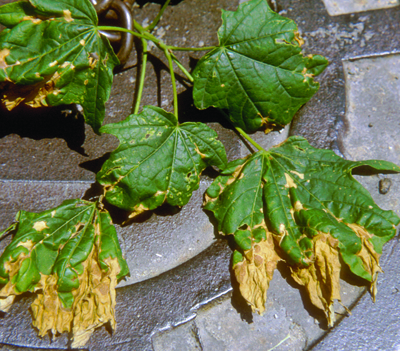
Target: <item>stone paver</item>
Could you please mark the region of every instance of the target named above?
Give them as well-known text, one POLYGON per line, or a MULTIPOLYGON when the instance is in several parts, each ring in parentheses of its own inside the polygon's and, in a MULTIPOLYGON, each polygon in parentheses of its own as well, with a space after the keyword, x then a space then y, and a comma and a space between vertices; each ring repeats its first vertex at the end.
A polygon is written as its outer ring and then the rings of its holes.
POLYGON ((374 10, 394 7, 400 5, 398 0, 344 0, 323 0, 327 8, 328 12, 331 16, 334 16, 374 10))
MULTIPOLYGON (((344 67, 347 86, 346 94, 347 104, 347 110, 345 124, 346 128, 341 139, 345 156, 350 159, 358 160, 373 159, 383 159, 400 165, 400 54, 395 55, 387 55, 361 59, 357 59, 353 61, 344 61, 344 67)), ((383 208, 393 208, 400 216, 400 176, 395 174, 377 175, 369 177, 362 177, 361 181, 368 187, 378 205, 383 208), (380 194, 378 181, 385 178, 391 179, 392 184, 387 194, 380 194)))

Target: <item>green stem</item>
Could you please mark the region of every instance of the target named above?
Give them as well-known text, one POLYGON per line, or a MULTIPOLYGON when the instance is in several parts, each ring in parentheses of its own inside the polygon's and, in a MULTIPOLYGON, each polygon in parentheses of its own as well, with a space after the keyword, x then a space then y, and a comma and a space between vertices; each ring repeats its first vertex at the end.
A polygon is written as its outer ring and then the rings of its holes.
POLYGON ((179 51, 209 51, 215 48, 215 46, 209 47, 190 48, 180 47, 168 46, 168 47, 170 50, 179 51))
POLYGON ((178 102, 176 85, 175 76, 173 68, 173 63, 172 59, 171 54, 166 48, 164 51, 166 57, 167 57, 169 64, 171 79, 173 91, 174 107, 174 114, 177 118, 178 120, 178 102))
POLYGON ((246 133, 240 128, 239 127, 235 127, 236 130, 249 142, 260 151, 267 151, 257 143, 246 133))
POLYGON ((170 2, 170 0, 167 0, 164 4, 160 10, 158 14, 151 24, 145 28, 144 29, 150 32, 153 30, 160 20, 165 10, 170 2))
POLYGON ((257 149, 260 151, 266 151, 265 149, 256 142, 245 132, 240 127, 236 127, 232 122, 228 114, 223 111, 225 110, 219 109, 218 109, 220 113, 224 116, 239 133, 239 134, 249 142, 257 149))
POLYGON ((110 26, 98 26, 97 28, 100 32, 101 30, 106 31, 115 31, 126 32, 143 39, 149 39, 146 35, 138 33, 122 27, 110 26))
POLYGON ((139 111, 143 91, 146 72, 147 58, 148 55, 147 50, 147 42, 145 39, 141 39, 143 52, 142 51, 141 64, 139 82, 135 104, 133 112, 133 114, 137 114, 139 111))
POLYGON ((172 52, 171 55, 172 59, 175 63, 181 70, 186 76, 189 80, 189 81, 193 83, 194 82, 194 78, 193 77, 180 62, 172 52))

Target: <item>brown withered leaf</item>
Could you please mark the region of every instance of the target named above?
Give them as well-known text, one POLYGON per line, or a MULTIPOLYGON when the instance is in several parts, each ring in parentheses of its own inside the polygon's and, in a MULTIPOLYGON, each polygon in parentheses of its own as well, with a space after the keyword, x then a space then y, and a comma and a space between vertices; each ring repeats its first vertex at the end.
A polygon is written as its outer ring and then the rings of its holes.
MULTIPOLYGON (((352 176, 352 170, 357 167, 366 167, 381 172, 400 172, 400 167, 385 161, 370 160, 356 162, 342 159, 329 150, 322 150, 311 147, 305 139, 300 137, 291 137, 283 143, 266 151, 260 151, 245 158, 230 162, 207 190, 205 209, 212 211, 218 223, 218 231, 225 235, 233 235, 237 250, 234 254, 233 263, 237 265, 235 272, 241 284, 240 290, 250 304, 256 306, 255 310, 261 311, 267 285, 259 276, 260 270, 256 270, 253 257, 254 243, 260 241, 267 231, 272 234, 278 254, 290 267, 294 280, 305 288, 313 304, 325 312, 329 325, 333 325, 335 318, 333 302, 340 299, 339 277, 342 263, 346 265, 350 271, 370 285, 373 298, 376 294, 376 278, 380 271, 379 260, 383 245, 395 235, 400 219, 394 212, 380 209, 369 194, 352 176), (262 227, 262 223, 267 223, 267 228, 262 227)), ((267 273, 263 279, 270 282, 267 273)))
POLYGON ((31 306, 33 320, 32 325, 37 328, 41 337, 49 333, 54 336, 66 332, 72 332, 73 341, 72 347, 81 347, 87 342, 95 329, 108 322, 114 330, 116 326, 115 315, 116 296, 115 291, 117 280, 130 273, 119 246, 116 232, 108 212, 98 209, 95 203, 79 200, 67 200, 58 207, 40 213, 18 212, 15 225, 8 228, 16 230, 15 236, 0 258, 0 309, 4 311, 9 310, 16 295, 29 291, 36 293, 36 297, 31 306))
POLYGON ((253 311, 262 314, 265 310, 265 304, 267 296, 267 291, 269 287, 269 282, 272 280, 274 271, 280 258, 275 252, 274 243, 272 238, 272 234, 267 235, 267 240, 262 239, 260 242, 253 244, 251 249, 244 252, 244 259, 233 266, 234 273, 239 284, 239 289, 243 297, 251 307, 253 311))
POLYGON ((313 258, 313 262, 310 266, 306 267, 290 266, 292 277, 299 284, 305 286, 311 301, 314 305, 325 312, 329 326, 333 326, 335 319, 335 313, 333 307, 334 300, 341 301, 340 292, 340 273, 341 265, 339 259, 338 240, 329 235, 321 233, 313 238, 313 247, 314 253, 313 258))

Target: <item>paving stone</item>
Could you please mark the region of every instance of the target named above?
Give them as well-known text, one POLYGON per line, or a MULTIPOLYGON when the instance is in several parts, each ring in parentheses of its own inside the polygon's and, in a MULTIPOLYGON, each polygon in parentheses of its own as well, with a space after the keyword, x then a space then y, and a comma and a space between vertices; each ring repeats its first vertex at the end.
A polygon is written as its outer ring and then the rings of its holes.
POLYGON ((230 300, 225 300, 210 308, 199 311, 198 315, 195 321, 197 327, 203 350, 223 351, 232 350, 255 350, 264 351, 272 348, 277 345, 289 335, 291 337, 275 348, 275 350, 302 350, 305 345, 306 338, 302 329, 291 321, 287 315, 284 307, 272 302, 267 303, 267 310, 264 316, 254 315, 252 324, 242 319, 239 313, 233 308, 230 300))
POLYGON ((333 16, 348 14, 373 10, 388 8, 394 7, 399 5, 399 0, 357 0, 353 1, 343 0, 323 0, 327 9, 329 14, 333 16))
MULTIPOLYGON (((388 55, 344 61, 344 66, 346 81, 346 90, 347 108, 344 132, 339 140, 346 157, 353 160, 378 159, 390 161, 400 165, 400 54, 395 55, 388 55)), ((390 174, 358 178, 367 188, 371 193, 379 206, 385 209, 394 209, 400 216, 400 174, 390 174), (387 193, 382 195, 379 191, 379 181, 385 178, 391 179, 392 184, 387 193)))
POLYGON ((141 223, 137 223, 123 227, 118 227, 118 232, 122 248, 128 263, 131 275, 125 281, 121 281, 119 286, 129 285, 147 279, 154 277, 179 265, 197 255, 211 245, 215 238, 214 228, 207 215, 202 209, 203 195, 211 181, 205 179, 200 182, 200 186, 199 190, 195 191, 191 199, 187 205, 182 208, 180 212, 163 215, 154 214, 148 219, 141 223))
POLYGON ((153 337, 153 347, 154 351, 203 351, 203 349, 199 339, 197 327, 195 323, 191 321, 175 328, 159 334, 153 337))

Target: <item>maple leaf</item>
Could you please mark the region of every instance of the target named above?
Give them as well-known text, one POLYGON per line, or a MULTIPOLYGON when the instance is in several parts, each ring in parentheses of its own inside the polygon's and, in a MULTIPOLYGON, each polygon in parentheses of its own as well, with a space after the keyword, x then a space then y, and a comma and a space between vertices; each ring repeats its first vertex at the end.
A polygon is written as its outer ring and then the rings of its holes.
POLYGON ((243 295, 254 310, 261 313, 265 310, 266 292, 278 260, 282 259, 289 264, 294 280, 305 287, 313 304, 325 312, 329 325, 333 325, 335 318, 333 307, 334 300, 340 300, 340 282, 341 258, 354 274, 370 282, 371 295, 375 298, 377 274, 381 272, 379 260, 383 244, 393 237, 400 219, 394 212, 381 210, 374 202, 371 196, 352 176, 352 169, 363 166, 381 171, 400 172, 400 167, 389 162, 372 160, 355 162, 342 159, 329 150, 322 150, 311 147, 305 139, 300 137, 292 137, 280 145, 267 151, 260 151, 245 158, 231 162, 207 190, 205 209, 213 211, 218 223, 218 230, 225 235, 232 234, 239 249, 234 253, 233 268, 243 295))
POLYGON ((0 282, 3 286, 0 291, 0 310, 8 311, 17 295, 30 291, 36 293, 36 297, 31 306, 32 312, 33 324, 39 331, 39 336, 44 336, 50 331, 53 335, 73 331, 73 347, 80 347, 86 343, 95 329, 108 321, 115 330, 115 289, 118 280, 129 274, 129 269, 122 255, 115 229, 107 212, 98 210, 95 203, 78 200, 66 200, 58 207, 39 213, 20 211, 16 218, 16 223, 7 230, 16 230, 13 240, 0 257, 0 282))
POLYGON ((224 168, 227 162, 225 150, 221 142, 217 140, 217 133, 204 124, 189 122, 179 125, 176 116, 161 109, 153 106, 145 106, 140 114, 130 116, 122 122, 106 125, 101 128, 101 132, 112 134, 118 137, 120 141, 119 147, 112 153, 97 175, 97 181, 105 187, 107 201, 114 205, 126 210, 132 211, 134 215, 157 207, 166 202, 174 206, 184 206, 189 200, 193 191, 198 188, 201 173, 209 164, 224 168))
POLYGON ((255 131, 265 124, 274 125, 284 125, 289 123, 298 109, 312 97, 319 87, 318 83, 314 82, 313 77, 320 74, 326 67, 328 63, 325 58, 319 55, 302 56, 301 51, 302 40, 299 35, 297 25, 291 20, 281 16, 271 10, 266 0, 252 0, 239 5, 237 11, 222 11, 222 19, 223 23, 218 32, 219 45, 204 56, 198 63, 193 73, 194 81, 193 96, 196 107, 202 109, 212 106, 222 109, 227 109, 232 123, 237 127, 249 132, 255 131))
POLYGON ((0 81, 3 85, 2 101, 9 110, 22 103, 35 107, 51 105, 53 106, 76 103, 82 106, 85 120, 97 133, 105 114, 105 103, 109 98, 113 75, 112 70, 119 62, 108 41, 97 29, 97 16, 94 8, 89 0, 76 1, 72 0, 55 1, 41 0, 31 0, 11 3, 0 7, 0 23, 8 27, 0 33, 0 81))

